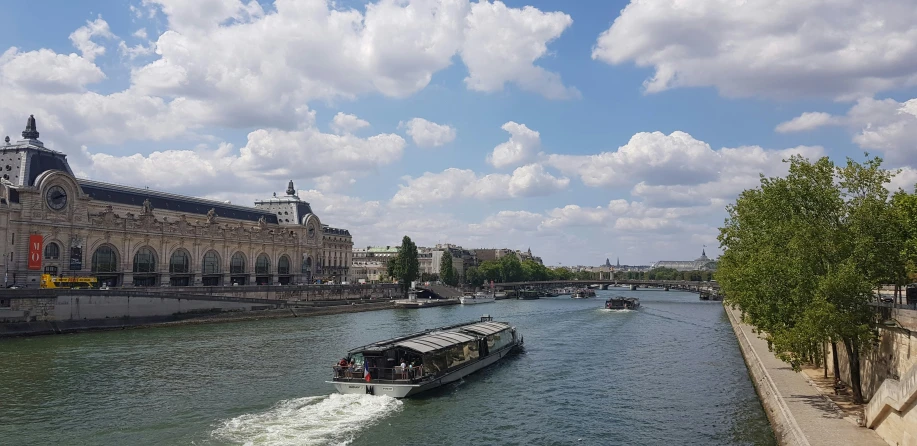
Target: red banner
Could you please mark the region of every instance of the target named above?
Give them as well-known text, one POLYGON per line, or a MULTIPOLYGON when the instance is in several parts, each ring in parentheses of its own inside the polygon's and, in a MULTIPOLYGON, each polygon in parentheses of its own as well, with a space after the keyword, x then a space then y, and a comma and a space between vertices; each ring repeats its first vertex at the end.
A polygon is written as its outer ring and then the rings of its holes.
POLYGON ((40 270, 42 266, 42 261, 43 235, 29 235, 29 247, 28 270, 40 270))

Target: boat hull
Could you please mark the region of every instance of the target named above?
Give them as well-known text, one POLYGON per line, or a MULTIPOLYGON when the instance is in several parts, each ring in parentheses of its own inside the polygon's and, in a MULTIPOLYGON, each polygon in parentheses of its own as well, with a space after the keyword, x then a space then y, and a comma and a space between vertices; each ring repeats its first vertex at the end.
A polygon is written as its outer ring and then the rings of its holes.
POLYGON ((478 297, 472 298, 465 296, 459 298, 461 305, 470 305, 474 304, 491 303, 496 301, 493 297, 478 297))
POLYGON ((502 359, 521 346, 520 342, 489 355, 485 358, 426 382, 415 384, 402 384, 371 382, 359 382, 325 381, 334 385, 338 392, 344 394, 365 394, 382 395, 397 398, 403 398, 416 395, 429 390, 454 382, 491 365, 502 359))

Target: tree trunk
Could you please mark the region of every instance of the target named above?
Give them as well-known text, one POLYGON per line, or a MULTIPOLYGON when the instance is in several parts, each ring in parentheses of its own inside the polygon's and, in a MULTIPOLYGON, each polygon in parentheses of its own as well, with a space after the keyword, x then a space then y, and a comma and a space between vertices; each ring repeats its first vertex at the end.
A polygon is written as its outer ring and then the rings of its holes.
POLYGON ((833 361, 833 372, 835 379, 840 379, 839 363, 836 343, 832 340, 831 344, 833 361))
POLYGON ((828 377, 828 373, 827 352, 827 345, 823 343, 822 348, 822 358, 824 374, 824 378, 827 379, 828 377))
POLYGON ((845 338, 843 341, 848 355, 848 361, 850 372, 851 381, 849 385, 853 393, 854 404, 863 404, 864 400, 862 395, 860 369, 859 347, 854 340, 845 338))

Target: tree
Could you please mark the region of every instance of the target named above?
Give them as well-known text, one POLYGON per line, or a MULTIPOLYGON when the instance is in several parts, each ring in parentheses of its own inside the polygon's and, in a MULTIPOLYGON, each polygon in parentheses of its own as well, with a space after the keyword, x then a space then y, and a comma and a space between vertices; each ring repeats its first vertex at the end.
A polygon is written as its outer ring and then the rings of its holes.
POLYGON ((446 250, 443 254, 440 265, 439 274, 441 281, 447 285, 453 286, 457 285, 458 281, 456 276, 456 272, 453 266, 453 259, 451 254, 446 250))
POLYGON ((551 279, 551 275, 548 269, 543 265, 530 259, 521 262, 522 276, 524 281, 546 281, 551 279))
POLYGON ((396 255, 390 260, 387 266, 388 273, 402 285, 403 296, 407 299, 408 291, 412 282, 419 278, 419 265, 417 247, 408 236, 404 236, 401 244, 396 255))
POLYGON ((498 262, 500 267, 502 278, 501 276, 502 282, 515 282, 523 280, 523 272, 521 264, 517 256, 513 254, 508 254, 500 258, 498 262))
POLYGON ((716 278, 725 294, 726 303, 739 306, 748 322, 764 333, 776 355, 797 369, 806 360, 819 357, 821 346, 828 342, 836 352, 835 343, 840 342, 846 350, 855 402, 862 403, 859 358, 874 337, 874 310, 869 306, 876 284, 895 274, 899 235, 885 185, 890 179, 890 174, 881 168, 881 158, 868 159, 863 165, 849 159, 845 167, 838 167, 826 157, 813 162, 795 155, 789 161, 789 174, 784 178, 762 178, 760 188, 744 191, 727 210, 728 216, 718 238, 724 250, 719 262, 716 278))
POLYGON ((553 280, 570 280, 573 278, 573 274, 568 268, 564 267, 560 267, 553 270, 553 280))
POLYGON ((483 276, 479 273, 478 268, 474 267, 469 267, 465 272, 465 283, 466 283, 474 287, 482 286, 484 280, 483 276))

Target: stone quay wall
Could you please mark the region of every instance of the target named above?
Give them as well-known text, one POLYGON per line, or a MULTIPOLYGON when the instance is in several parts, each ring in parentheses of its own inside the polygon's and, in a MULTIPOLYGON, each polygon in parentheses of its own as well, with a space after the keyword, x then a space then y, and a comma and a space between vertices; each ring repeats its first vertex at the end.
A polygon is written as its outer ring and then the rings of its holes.
MULTIPOLYGON (((895 321, 894 326, 880 327, 878 343, 869 351, 861 353, 861 381, 864 398, 869 402, 865 410, 866 426, 872 429, 889 444, 896 444, 917 446, 917 363, 917 311, 897 308, 883 308, 885 319, 895 321)), ((841 380, 850 383, 850 372, 846 350, 839 344, 838 357, 841 380)), ((832 361, 830 350, 828 361, 832 361)))
POLYGON ((212 321, 255 318, 326 314, 390 308, 392 299, 399 296, 398 286, 391 284, 369 285, 323 285, 289 286, 127 288, 104 290, 70 290, 66 289, 20 290, 8 290, 1 293, 5 307, 0 308, 0 337, 130 327, 205 318, 212 321))
MULTIPOLYGON (((917 365, 917 311, 913 310, 888 308, 889 314, 886 318, 896 320, 901 327, 880 327, 878 344, 868 351, 861 353, 861 380, 864 399, 869 400, 875 395, 879 388, 886 379, 898 379, 904 376, 917 365)), ((842 344, 838 343, 838 360, 841 378, 845 383, 850 383, 850 373, 847 353, 842 344)), ((830 349, 827 356, 830 365, 832 360, 830 349)))

